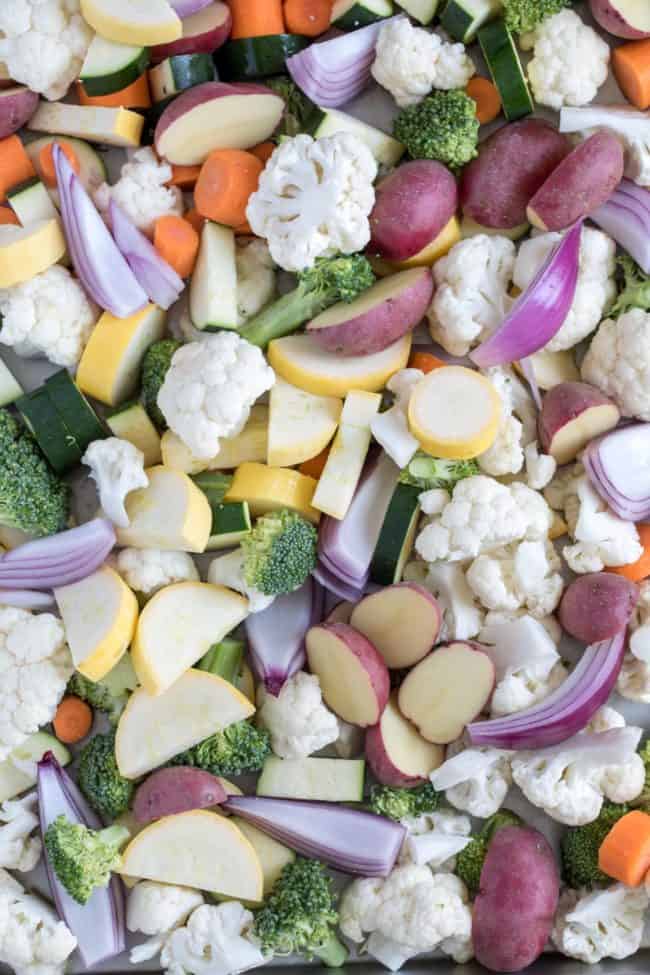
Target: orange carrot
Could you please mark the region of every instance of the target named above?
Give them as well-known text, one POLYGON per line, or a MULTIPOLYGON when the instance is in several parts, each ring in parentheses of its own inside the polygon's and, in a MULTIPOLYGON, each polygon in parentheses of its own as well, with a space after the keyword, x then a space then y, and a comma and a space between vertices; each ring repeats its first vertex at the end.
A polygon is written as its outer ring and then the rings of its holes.
POLYGON ((20 222, 12 209, 6 206, 0 206, 0 225, 6 225, 8 224, 20 226, 20 222))
POLYGON ((640 109, 644 110, 650 107, 650 38, 623 44, 612 51, 612 65, 615 77, 623 93, 630 102, 640 109))
POLYGON ((608 570, 623 576, 633 582, 640 582, 650 576, 650 524, 636 524, 640 542, 643 547, 643 553, 636 562, 621 566, 616 567, 612 567, 608 570))
POLYGON ((195 207, 194 207, 186 211, 183 218, 196 230, 197 234, 201 234, 202 229, 206 219, 201 215, 195 207))
POLYGON ((321 451, 318 455, 302 463, 299 468, 300 473, 315 479, 319 479, 323 471, 329 455, 330 447, 328 446, 321 451))
POLYGON ((262 162, 255 156, 245 151, 232 149, 214 150, 204 162, 195 187, 194 198, 196 207, 203 216, 213 221, 236 228, 246 221, 246 208, 250 196, 256 190, 263 167, 262 162))
POLYGON ((501 111, 501 100, 496 86, 489 80, 475 75, 468 83, 465 90, 467 94, 476 104, 476 115, 480 124, 486 124, 497 118, 501 111))
POLYGON ((64 744, 75 744, 85 738, 92 726, 93 720, 93 712, 87 703, 74 696, 65 696, 60 703, 53 720, 53 726, 57 738, 64 744))
POLYGON ((415 351, 411 353, 408 365, 409 368, 418 369, 426 374, 436 369, 446 366, 448 363, 431 353, 415 351))
POLYGON ((172 165, 172 178, 168 180, 166 185, 173 186, 177 186, 186 189, 192 188, 197 180, 200 172, 201 166, 197 165, 172 165))
POLYGON ((229 4, 232 18, 231 39, 236 39, 281 34, 285 33, 285 27, 281 0, 229 0, 229 4))
MULTIPOLYGON (((53 159, 53 147, 54 141, 43 146, 39 153, 39 166, 42 178, 47 185, 51 187, 56 187, 57 183, 56 174, 53 159)), ((79 174, 80 168, 80 164, 76 152, 71 144, 63 140, 57 138, 55 141, 61 148, 75 173, 79 174)))
POLYGON ((650 815, 636 810, 623 815, 615 824, 605 838, 599 849, 598 865, 606 875, 632 887, 640 886, 650 868, 650 815))
POLYGON ((244 221, 244 223, 237 226, 234 230, 236 236, 254 236, 251 228, 248 221, 244 221))
POLYGON ((78 82, 76 87, 79 104, 86 106, 136 108, 151 108, 151 100, 148 81, 148 75, 146 71, 125 88, 107 95, 91 96, 86 93, 83 83, 78 82))
POLYGON ((193 225, 183 218, 173 215, 167 215, 157 219, 154 226, 154 246, 163 259, 172 266, 180 277, 186 278, 191 275, 196 261, 199 245, 199 236, 193 225))
POLYGON ((284 16, 287 32, 311 37, 315 37, 327 31, 330 25, 330 21, 332 6, 331 0, 285 0, 284 7, 284 16))
POLYGON ((250 152, 263 162, 265 165, 272 154, 276 147, 275 143, 268 141, 260 144, 250 149, 250 152))
POLYGON ((6 191, 36 175, 35 169, 20 140, 17 135, 13 134, 0 141, 0 201, 4 201, 6 197, 6 191))

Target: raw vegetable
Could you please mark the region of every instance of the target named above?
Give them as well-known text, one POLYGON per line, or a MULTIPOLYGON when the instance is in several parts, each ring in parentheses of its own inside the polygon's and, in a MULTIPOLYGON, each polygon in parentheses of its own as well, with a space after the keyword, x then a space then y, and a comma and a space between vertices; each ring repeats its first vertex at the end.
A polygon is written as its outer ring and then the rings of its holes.
POLYGON ((414 582, 406 582, 387 586, 377 592, 369 594, 354 608, 349 624, 364 635, 380 653, 388 667, 397 670, 411 667, 428 654, 438 639, 442 622, 442 613, 436 600, 428 590, 414 582))
MULTIPOLYGON (((312 118, 315 107, 292 79, 284 75, 268 79, 265 84, 285 101, 284 113, 269 145, 272 147, 271 153, 283 135, 292 137, 305 130, 307 120, 312 118)), ((257 154, 260 148, 259 146, 251 150, 257 154)), ((281 71, 285 71, 284 58, 281 71)))
POLYGON ((154 101, 160 103, 188 88, 206 82, 215 80, 216 74, 213 60, 208 53, 191 53, 171 56, 149 70, 148 75, 154 101))
POLYGON ((478 32, 478 40, 493 81, 498 91, 506 119, 511 122, 531 113, 534 108, 528 85, 512 35, 503 20, 499 19, 482 27, 478 32))
POLYGON ((482 826, 478 833, 472 837, 470 842, 457 854, 455 871, 457 875, 464 883, 471 897, 476 896, 480 889, 481 874, 490 843, 498 831, 507 826, 519 826, 523 825, 520 817, 508 810, 504 809, 491 816, 482 826))
POLYGON ((616 405, 595 387, 583 382, 561 382, 548 391, 543 400, 539 420, 539 437, 542 450, 555 458, 558 464, 565 464, 575 459, 590 442, 600 435, 614 429, 619 422, 620 414, 616 405))
POLYGON ((218 643, 211 647, 197 665, 199 669, 220 677, 239 688, 245 645, 243 641, 230 638, 225 638, 218 643))
POLYGON ((212 512, 206 497, 187 475, 161 465, 148 469, 149 486, 130 493, 126 499, 126 508, 130 521, 129 527, 117 529, 117 538, 119 547, 152 548, 199 553, 205 551, 212 527, 212 512))
MULTIPOLYGON (((178 186, 184 189, 191 189, 195 184, 201 169, 201 165, 193 165, 189 166, 171 166, 172 172, 172 176, 167 185, 172 186, 178 186)), ((196 208, 192 208, 186 212, 184 217, 197 232, 200 232, 203 221, 196 208), (188 214, 192 214, 199 223, 198 230, 190 218, 188 214)))
POLYGON ((171 266, 180 278, 189 278, 194 270, 199 248, 199 235, 187 219, 173 215, 167 215, 158 218, 155 223, 153 243, 156 250, 167 264, 171 266))
POLYGON ((44 220, 40 220, 27 227, 20 227, 7 223, 0 225, 0 288, 9 288, 28 280, 44 271, 62 259, 66 252, 66 245, 58 218, 54 218, 44 220))
POLYGON ((594 19, 608 32, 618 37, 635 39, 640 38, 650 37, 650 13, 642 6, 640 7, 632 0, 596 0, 591 0, 590 7, 594 19))
POLYGON ((507 26, 512 32, 520 34, 531 32, 544 20, 552 16, 569 5, 570 0, 503 0, 505 21, 507 26))
POLYGON ((4 588, 17 588, 28 582, 35 589, 50 589, 59 584, 76 581, 89 575, 102 565, 115 543, 115 534, 112 526, 106 519, 95 519, 77 528, 64 531, 44 539, 25 543, 5 554, 0 560, 0 585, 4 588))
MULTIPOLYGON (((265 83, 281 94, 278 88, 272 82, 286 80, 295 90, 299 98, 303 98, 306 104, 310 104, 287 78, 269 78, 270 75, 277 75, 285 70, 286 59, 307 47, 310 43, 309 38, 298 34, 283 33, 230 40, 220 49, 216 58, 220 77, 224 80, 242 81, 264 79, 265 83)), ((295 117, 287 104, 284 120, 275 134, 276 140, 281 134, 292 135, 297 131, 295 117)))
POLYGON ((495 120, 501 112, 502 106, 501 98, 495 85, 488 79, 476 76, 470 80, 465 88, 466 93, 476 104, 476 115, 480 125, 486 124, 495 120))
POLYGON ((611 878, 604 874, 598 864, 600 847, 615 823, 629 811, 628 806, 609 802, 605 802, 597 819, 585 825, 568 829, 562 838, 561 848, 562 870, 563 878, 569 887, 577 890, 582 888, 599 887, 611 882, 611 878))
MULTIPOLYGON (((235 473, 232 484, 224 498, 226 502, 248 502, 251 513, 255 517, 287 509, 313 524, 318 524, 320 513, 311 505, 316 484, 313 479, 306 477, 291 469, 270 467, 262 464, 245 462, 240 464, 235 473)), ((302 528, 298 530, 304 540, 308 542, 306 529, 302 528)))
POLYGON ((170 763, 174 766, 184 766, 201 769, 215 776, 227 775, 240 775, 261 770, 271 751, 269 733, 265 730, 256 728, 247 721, 242 720, 230 725, 223 730, 216 732, 198 744, 174 757, 170 763))
POLYGON ((20 86, 13 86, 0 92, 0 139, 9 136, 22 127, 34 113, 38 105, 38 94, 26 87, 20 86))
POLYGON ((182 28, 179 18, 166 0, 148 0, 146 6, 135 6, 127 0, 82 0, 81 13, 88 24, 101 36, 117 43, 150 45, 173 39, 180 36, 182 28))
POLYGON ((58 217, 58 213, 43 182, 38 179, 34 179, 11 189, 7 194, 9 204, 22 226, 27 227, 38 221, 43 221, 58 217))
POLYGON ((458 460, 469 460, 484 452, 494 442, 498 429, 501 407, 499 398, 491 382, 479 373, 463 367, 447 366, 428 373, 415 387, 410 400, 408 414, 409 428, 427 453, 440 457, 458 460))
POLYGON ((7 759, 0 763, 0 801, 3 803, 25 792, 36 784, 37 778, 37 764, 47 752, 51 752, 62 767, 69 764, 72 759, 70 751, 51 734, 44 732, 36 732, 28 737, 21 745, 15 748, 7 759))
POLYGON ((264 167, 261 161, 251 153, 233 149, 220 149, 212 151, 203 164, 194 191, 195 204, 200 214, 218 223, 236 228, 246 222, 246 210, 249 198, 257 189, 259 178, 264 167))
MULTIPOLYGON (((434 457, 419 450, 400 474, 400 483, 416 487, 423 491, 443 488, 451 491, 459 480, 478 474, 480 469, 476 460, 452 460, 434 457)), ((414 357, 412 356, 410 367, 415 368, 421 368, 421 363, 414 364, 414 357)), ((443 368, 447 364, 440 361, 434 368, 443 368)))
POLYGON ((89 734, 93 721, 93 714, 91 708, 82 700, 73 696, 67 696, 62 699, 52 722, 55 733, 59 741, 68 744, 76 744, 89 734))
POLYGON ((214 807, 225 800, 227 794, 219 779, 207 772, 190 767, 181 767, 172 769, 162 769, 155 772, 140 785, 135 794, 133 806, 133 814, 136 822, 145 824, 167 816, 174 815, 195 809, 214 807))
POLYGON ((312 37, 316 37, 326 31, 330 25, 331 0, 285 0, 283 10, 287 30, 292 33, 312 37))
POLYGON ((612 53, 612 67, 618 84, 626 98, 639 109, 644 110, 650 107, 650 38, 631 42, 616 47, 612 53))
POLYGON ((486 21, 492 19, 501 12, 501 0, 449 0, 442 11, 441 20, 441 25, 453 38, 467 44, 474 40, 478 31, 486 21))
POLYGON ((353 803, 360 802, 363 797, 365 770, 365 762, 361 760, 351 760, 308 757, 285 759, 270 754, 265 763, 257 783, 256 790, 258 796, 289 799, 353 803))
POLYGON ((129 808, 134 792, 134 783, 120 774, 115 755, 115 730, 104 734, 97 734, 86 744, 80 754, 77 778, 79 787, 92 808, 105 819, 114 820, 129 808))
POLYGON ((184 287, 184 283, 177 273, 159 254, 149 240, 129 219, 112 198, 109 205, 109 212, 114 240, 138 282, 153 303, 166 310, 177 300, 184 287))
POLYGON ((141 396, 146 410, 158 429, 165 430, 167 426, 165 419, 157 404, 158 393, 163 383, 175 352, 180 348, 182 343, 173 339, 162 339, 155 342, 148 347, 142 361, 141 386, 141 396))
POLYGON ((144 46, 115 43, 99 35, 94 35, 79 73, 79 79, 88 95, 93 96, 109 95, 120 91, 135 82, 144 72, 149 62, 149 54, 144 46))
POLYGON ((18 136, 13 134, 0 140, 0 201, 5 200, 7 190, 32 178, 36 175, 33 165, 18 136))
POLYGON ((231 37, 235 39, 284 33, 284 22, 281 0, 230 0, 230 6, 232 17, 232 24, 231 37))
POLYGON ((398 822, 406 818, 416 818, 422 815, 436 811, 439 804, 439 795, 429 781, 425 783, 411 788, 380 786, 375 786, 371 788, 368 806, 373 813, 383 816, 398 822))
POLYGON ((648 238, 650 223, 650 192, 628 180, 622 180, 604 204, 591 214, 591 219, 622 246, 646 274, 650 274, 650 244, 648 238))
POLYGON ((80 163, 76 152, 72 143, 67 141, 62 140, 56 143, 53 141, 47 142, 43 145, 38 154, 39 168, 41 177, 48 187, 56 188, 57 184, 57 178, 53 155, 53 149, 55 144, 59 145, 60 150, 68 161, 75 174, 79 175, 80 169, 80 163))
POLYGON ((633 810, 625 814, 614 823, 600 846, 598 860, 599 869, 609 877, 618 880, 630 887, 637 887, 642 883, 650 867, 650 815, 638 810, 633 810))
POLYGON ((52 103, 42 102, 29 120, 28 127, 33 130, 58 135, 75 137, 93 142, 121 147, 139 147, 144 121, 142 115, 121 107, 103 107, 71 105, 59 102, 52 103))
POLYGON ((106 422, 113 436, 128 441, 143 453, 145 468, 161 463, 161 453, 160 436, 141 403, 137 401, 129 401, 106 417, 106 422))
POLYGON ((112 724, 116 724, 123 711, 128 699, 129 693, 137 688, 137 679, 131 661, 130 655, 126 653, 120 661, 106 676, 103 680, 97 682, 89 680, 77 671, 73 675, 68 684, 67 693, 75 696, 86 702, 94 709, 104 712, 112 724))
POLYGON ((366 732, 365 743, 365 755, 369 766, 377 780, 387 786, 402 787, 409 790, 426 783, 430 774, 444 762, 444 748, 426 741, 409 721, 399 711, 396 692, 394 691, 378 723, 366 732))
POLYGON ((311 628, 306 635, 307 660, 310 671, 319 678, 324 701, 331 710, 345 721, 363 727, 369 727, 377 723, 388 701, 390 688, 390 678, 385 662, 373 644, 350 625, 339 623, 325 623, 311 628))
POLYGON ((267 595, 279 595, 292 592, 303 585, 315 565, 317 533, 314 527, 294 512, 284 509, 266 514, 258 519, 249 535, 242 540, 242 548, 244 552, 244 576, 248 584, 267 595))
POLYGON ((624 278, 621 290, 609 315, 615 316, 622 314, 632 308, 640 308, 644 310, 650 310, 650 276, 646 275, 628 255, 622 255, 618 260, 618 266, 623 270, 624 278))
POLYGON ((20 226, 20 222, 13 210, 8 207, 3 205, 4 206, 0 206, 0 224, 5 225, 5 224, 17 226, 20 226))
POLYGON ((609 571, 616 573, 628 579, 633 582, 640 582, 646 579, 650 574, 650 525, 644 524, 637 524, 637 529, 639 540, 643 547, 643 554, 636 562, 621 566, 609 568, 609 571))
POLYGON ((268 445, 268 463, 274 466, 294 466, 320 453, 330 442, 336 431, 342 408, 341 400, 334 397, 319 397, 286 383, 277 377, 270 394, 268 445))
POLYGON ((316 480, 320 478, 327 462, 329 454, 329 445, 318 454, 300 464, 299 471, 303 474, 316 480))
POLYGON ((151 108, 151 99, 147 74, 145 71, 139 78, 123 89, 112 94, 91 96, 87 94, 82 83, 77 84, 77 93, 80 105, 85 106, 97 107, 120 108, 140 110, 151 108))
POLYGON ((182 36, 152 46, 150 52, 152 62, 155 63, 169 57, 205 53, 210 55, 223 45, 229 36, 231 25, 231 13, 228 5, 218 0, 214 0, 182 18, 182 36))
POLYGON ((49 864, 59 880, 74 900, 83 905, 87 903, 96 887, 108 887, 112 873, 120 864, 119 850, 129 838, 129 832, 123 826, 112 826, 106 829, 97 831, 77 822, 70 822, 65 815, 59 815, 47 828, 44 834, 44 841, 49 864))
POLYGON ((419 103, 401 110, 394 123, 393 130, 395 137, 406 146, 408 153, 415 159, 435 159, 453 168, 464 165, 477 155, 477 147, 479 123, 475 114, 475 102, 462 90, 434 91, 419 103))
POLYGON ((639 588, 624 577, 608 572, 597 572, 581 575, 572 581, 565 590, 560 603, 558 614, 559 621, 566 632, 583 643, 590 644, 609 639, 627 627, 639 599, 639 588))
POLYGON ((418 527, 420 514, 419 489, 399 482, 396 487, 383 520, 380 532, 370 566, 370 578, 374 583, 386 585, 401 582, 405 566, 411 555, 418 527))
POLYGON ((631 424, 591 441, 584 453, 585 469, 591 483, 600 496, 619 517, 627 521, 642 521, 650 517, 650 499, 647 495, 645 468, 645 461, 650 443, 650 424, 631 424))
POLYGON ((355 135, 369 148, 379 165, 387 168, 396 166, 404 154, 405 149, 403 145, 384 132, 352 116, 335 109, 326 109, 308 104, 308 111, 304 118, 302 129, 316 138, 320 138, 340 133, 349 133, 355 135))

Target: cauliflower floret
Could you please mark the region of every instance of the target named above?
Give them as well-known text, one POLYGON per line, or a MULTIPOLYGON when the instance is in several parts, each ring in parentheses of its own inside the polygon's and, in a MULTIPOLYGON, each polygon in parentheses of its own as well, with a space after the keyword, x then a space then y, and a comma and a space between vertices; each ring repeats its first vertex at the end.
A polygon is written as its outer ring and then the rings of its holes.
POLYGON ((116 437, 93 441, 88 447, 81 461, 90 468, 90 476, 96 483, 101 506, 107 517, 118 527, 126 528, 131 523, 124 504, 127 495, 131 492, 148 486, 149 480, 144 470, 144 454, 130 442, 116 437))
POLYGON ((476 475, 461 480, 455 485, 451 502, 445 506, 440 516, 432 520, 418 535, 415 545, 416 550, 423 559, 432 563, 440 560, 459 561, 477 557, 480 553, 489 552, 518 540, 534 540, 546 538, 552 522, 552 513, 543 497, 521 483, 505 485, 485 475, 476 475))
POLYGON ((237 307, 238 316, 237 323, 240 327, 250 318, 258 313, 275 296, 276 284, 275 265, 265 241, 259 239, 238 237, 236 241, 237 307))
POLYGON ((644 703, 650 703, 650 664, 640 660, 630 653, 625 653, 622 666, 617 679, 616 690, 624 698, 644 703))
POLYGON ((174 583, 189 581, 198 581, 200 577, 194 561, 188 553, 179 551, 165 551, 157 549, 146 549, 124 548, 117 554, 117 570, 130 588, 149 597, 164 587, 174 583))
POLYGON ((197 459, 210 460, 219 453, 220 439, 238 435, 247 422, 251 407, 260 396, 274 385, 276 375, 267 364, 262 351, 229 330, 208 336, 199 342, 189 342, 176 351, 158 396, 158 404, 170 428, 183 442, 197 459))
POLYGON ((628 651, 625 655, 622 667, 618 677, 616 690, 625 698, 650 704, 650 581, 644 581, 639 588, 639 598, 629 625, 628 651))
POLYGON ((98 309, 89 300, 79 281, 64 267, 54 265, 24 282, 7 289, 0 289, 0 314, 2 318, 0 342, 13 348, 18 355, 27 358, 44 356, 53 364, 71 368, 76 367, 99 315, 98 309))
POLYGON ((126 924, 129 931, 151 936, 147 941, 131 949, 130 960, 133 965, 150 960, 159 954, 172 931, 184 924, 191 913, 204 903, 203 895, 198 891, 185 887, 142 880, 131 889, 128 899, 126 924))
POLYGON ((414 817, 407 817, 401 820, 401 824, 408 830, 398 861, 402 864, 414 863, 419 866, 426 865, 434 872, 453 872, 456 862, 455 857, 470 841, 471 823, 469 818, 447 809, 414 817))
POLYGON ((448 253, 434 264, 433 270, 436 287, 432 303, 427 312, 431 336, 451 355, 464 356, 500 324, 510 304, 508 289, 512 276, 515 260, 515 245, 507 237, 479 234, 461 241, 454 245, 448 253))
POLYGON ((77 940, 64 922, 60 921, 54 909, 40 897, 26 893, 22 887, 11 875, 0 869, 0 963, 7 965, 18 975, 63 975, 66 961, 77 946, 77 940))
POLYGON ((417 104, 434 88, 441 89, 463 88, 475 72, 474 64, 467 55, 463 44, 445 44, 439 36, 417 27, 413 27, 405 16, 386 21, 380 30, 375 49, 375 58, 371 72, 376 81, 391 94, 399 107, 417 104))
POLYGON ((267 595, 256 588, 249 585, 244 576, 244 567, 245 555, 241 547, 240 547, 225 555, 219 556, 212 561, 208 570, 208 582, 214 585, 222 585, 235 590, 245 596, 248 600, 248 612, 253 613, 260 612, 268 608, 273 602, 276 597, 272 595, 267 595))
POLYGON ((185 927, 177 928, 166 941, 161 954, 161 963, 169 975, 206 975, 207 971, 220 975, 232 975, 264 964, 266 960, 259 948, 251 939, 254 915, 236 900, 218 905, 202 905, 192 913, 185 927))
POLYGON ((80 14, 79 0, 10 0, 0 5, 0 63, 5 63, 10 78, 53 101, 63 98, 71 84, 78 76, 94 33, 80 14))
POLYGON ((67 683, 74 670, 62 623, 51 614, 34 615, 21 609, 0 605, 0 761, 4 761, 12 751, 30 736, 52 720, 65 691, 67 683))
POLYGON ((636 561, 643 554, 636 526, 631 522, 623 521, 614 514, 596 492, 586 475, 582 474, 570 481, 564 505, 566 519, 575 544, 564 548, 562 553, 569 567, 578 574, 598 572, 605 567, 622 565, 636 561), (575 504, 573 499, 577 499, 577 513, 575 504))
MULTIPOLYGON (((559 351, 572 348, 595 330, 618 292, 615 281, 616 260, 616 243, 600 230, 584 227, 581 236, 579 270, 575 294, 571 307, 560 329, 544 348, 549 351, 559 351)), ((521 244, 514 267, 513 278, 514 284, 523 291, 529 286, 551 251, 562 238, 563 234, 552 232, 533 236, 521 244)))
POLYGON ((520 36, 520 45, 523 50, 534 50, 534 55, 527 68, 529 82, 536 102, 558 110, 564 105, 582 106, 591 103, 609 75, 610 46, 572 10, 566 9, 543 20, 534 31, 520 36))
POLYGON ((650 313, 638 308, 634 308, 621 315, 615 320, 607 319, 602 323, 592 341, 582 364, 582 378, 613 398, 624 416, 633 417, 650 422, 650 313))
POLYGON ((31 835, 39 828, 40 822, 36 809, 37 805, 37 794, 33 793, 23 798, 5 801, 0 808, 0 822, 6 825, 0 825, 0 867, 25 872, 34 869, 40 860, 42 851, 42 845, 39 835, 31 835))
POLYGON ((420 583, 435 595, 443 611, 443 624, 439 638, 443 640, 466 640, 477 636, 483 623, 483 612, 474 599, 473 594, 466 580, 463 565, 458 562, 437 562, 428 566, 422 562, 411 562, 405 570, 403 579, 420 583))
POLYGON ((303 133, 287 140, 276 149, 261 175, 258 190, 248 199, 247 218, 254 234, 267 239, 271 255, 278 265, 288 271, 299 271, 313 266, 318 257, 329 257, 337 253, 350 254, 362 250, 370 239, 369 215, 375 200, 374 181, 377 174, 377 164, 369 149, 354 135, 345 132, 316 140, 303 133))
POLYGON ((419 448, 420 444, 410 432, 408 424, 408 408, 414 388, 424 376, 422 370, 407 368, 398 371, 391 376, 385 388, 395 396, 394 404, 388 409, 375 415, 370 424, 372 435, 400 469, 406 466, 419 448))
POLYGON ((500 366, 484 370, 484 374, 491 382, 498 394, 501 401, 501 417, 499 429, 492 445, 477 458, 481 471, 494 477, 517 473, 522 469, 524 462, 524 447, 536 438, 537 413, 532 398, 523 384, 510 368, 500 366))
POLYGON ((267 692, 263 686, 258 687, 258 718, 261 725, 270 731, 273 751, 280 758, 293 759, 306 757, 338 739, 339 734, 338 719, 324 704, 319 680, 317 676, 300 671, 286 681, 277 697, 267 692))
POLYGON ((543 490, 553 479, 557 470, 557 463, 551 455, 540 453, 537 441, 533 441, 524 447, 524 458, 526 474, 526 483, 533 490, 543 490))
POLYGON ((488 818, 500 809, 507 796, 512 780, 510 765, 511 752, 486 746, 466 748, 461 738, 447 746, 446 761, 429 776, 435 790, 445 791, 445 798, 455 808, 480 818, 488 818))
POLYGON ((650 901, 645 889, 631 888, 619 883, 607 889, 588 892, 565 890, 560 899, 551 935, 551 939, 556 948, 566 956, 578 959, 588 964, 595 964, 606 958, 623 959, 636 953, 641 946, 645 912, 650 901))
POLYGON ((107 214, 111 199, 118 204, 133 224, 145 234, 152 237, 155 222, 159 217, 169 215, 182 215, 183 211, 182 191, 177 187, 165 185, 172 178, 172 170, 170 164, 158 159, 152 148, 146 147, 136 150, 131 160, 123 165, 119 180, 113 185, 102 183, 94 192, 94 201, 100 210, 107 214))
POLYGON ((519 543, 478 556, 467 570, 466 579, 473 592, 487 609, 506 612, 524 608, 534 617, 541 618, 553 613, 561 598, 564 584, 560 573, 561 563, 551 542, 547 539, 519 543))

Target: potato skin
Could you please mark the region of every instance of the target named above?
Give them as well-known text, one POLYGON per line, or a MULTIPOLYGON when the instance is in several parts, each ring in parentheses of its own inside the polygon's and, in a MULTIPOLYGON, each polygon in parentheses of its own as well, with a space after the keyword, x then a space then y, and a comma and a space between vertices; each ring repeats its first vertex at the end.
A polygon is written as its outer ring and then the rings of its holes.
POLYGON ((174 768, 160 769, 148 777, 137 789, 133 805, 133 815, 138 823, 148 823, 163 817, 195 809, 207 808, 225 802, 227 794, 220 780, 208 772, 188 766, 179 766, 174 768))
POLYGON ((543 835, 530 827, 508 826, 497 831, 491 841, 481 874, 479 892, 474 903, 472 929, 472 937, 477 961, 492 972, 515 972, 526 968, 542 953, 551 931, 559 895, 560 877, 552 849, 543 835))
POLYGON ((597 572, 582 575, 572 581, 564 592, 559 609, 559 619, 562 626, 570 635, 586 644, 590 644, 609 639, 622 630, 628 623, 639 598, 639 589, 635 584, 622 576, 607 572, 597 572))
POLYGON ((483 142, 479 149, 479 155, 463 169, 460 187, 460 202, 464 213, 482 226, 500 229, 514 228, 526 222, 526 206, 553 170, 570 151, 570 142, 547 122, 540 119, 524 119, 504 126, 483 142))
POLYGON ((614 36, 630 40, 643 39, 650 36, 650 34, 635 28, 627 22, 611 0, 590 0, 590 7, 592 16, 602 28, 614 36))

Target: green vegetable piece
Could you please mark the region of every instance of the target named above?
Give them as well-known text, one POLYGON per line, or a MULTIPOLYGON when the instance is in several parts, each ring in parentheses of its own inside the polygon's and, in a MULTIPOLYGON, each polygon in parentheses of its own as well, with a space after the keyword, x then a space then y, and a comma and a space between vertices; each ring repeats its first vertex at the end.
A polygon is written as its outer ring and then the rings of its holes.
POLYGON ((101 680, 97 682, 93 682, 77 671, 72 676, 67 687, 67 694, 78 697, 90 705, 94 710, 98 710, 107 714, 111 724, 116 725, 132 691, 139 685, 132 664, 130 655, 126 653, 115 667, 101 680))
POLYGON ((111 878, 111 872, 119 868, 121 860, 119 851, 130 837, 129 831, 121 826, 113 826, 100 831, 90 829, 83 825, 69 822, 64 815, 60 815, 48 827, 44 839, 48 859, 58 878, 73 899, 82 905, 87 903, 95 888, 107 886, 111 878))
POLYGON ((385 786, 374 786, 371 790, 369 802, 369 809, 375 813, 397 821, 407 817, 415 817, 427 813, 435 811, 439 803, 439 795, 429 782, 411 789, 385 786))
POLYGON ((143 404, 150 418, 159 430, 167 430, 167 424, 157 402, 158 393, 163 383, 170 366, 174 353, 181 347, 182 343, 173 339, 163 339, 152 344, 147 351, 143 360, 141 376, 141 396, 143 404))
POLYGON ((282 137, 293 137, 303 131, 305 123, 315 106, 294 83, 288 76, 279 76, 265 79, 264 84, 285 100, 285 109, 281 120, 272 140, 278 143, 282 137))
POLYGON ((238 688, 242 668, 245 645, 243 641, 226 638, 219 643, 212 646, 196 667, 199 669, 220 677, 238 688))
POLYGON ((297 514, 285 509, 262 515, 256 522, 250 534, 240 542, 244 553, 243 575, 247 583, 267 595, 278 595, 296 590, 304 583, 316 565, 317 533, 315 527, 297 514))
POLYGON ((457 855, 455 872, 466 886, 471 896, 475 896, 479 889, 481 873, 491 840, 499 829, 509 826, 519 826, 523 825, 519 816, 508 810, 501 810, 488 819, 480 831, 462 851, 457 855))
POLYGON ((572 0, 503 0, 505 24, 511 32, 526 33, 534 30, 544 20, 572 5, 572 0))
POLYGON ((435 159, 452 168, 463 166, 477 155, 479 124, 477 119, 475 102, 463 90, 434 91, 420 103, 402 109, 394 121, 393 135, 405 145, 410 156, 414 159, 435 159))
POLYGON ((624 273, 624 283, 610 314, 615 317, 633 308, 638 308, 646 311, 650 310, 650 276, 645 275, 629 255, 624 255, 619 258, 617 263, 624 273))
POLYGON ((419 450, 400 474, 400 482, 425 490, 437 488, 453 489, 457 482, 467 477, 479 474, 479 465, 474 459, 466 460, 452 460, 435 458, 419 450))
POLYGON ((233 724, 209 737, 197 745, 175 757, 169 764, 173 766, 184 765, 199 768, 218 776, 240 775, 249 772, 260 771, 271 752, 270 737, 266 730, 256 728, 245 720, 233 724))
POLYGON ((569 828, 562 838, 561 853, 563 877, 567 885, 575 889, 602 886, 610 884, 614 881, 599 869, 598 862, 599 848, 607 835, 618 820, 629 811, 629 806, 610 803, 605 803, 597 819, 583 826, 569 828))
POLYGON ((115 730, 105 734, 97 734, 86 744, 81 753, 78 770, 78 784, 82 792, 94 810, 107 819, 115 819, 129 808, 136 784, 131 780, 123 778, 119 772, 115 755, 115 730))

